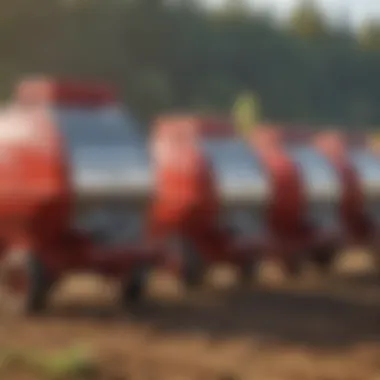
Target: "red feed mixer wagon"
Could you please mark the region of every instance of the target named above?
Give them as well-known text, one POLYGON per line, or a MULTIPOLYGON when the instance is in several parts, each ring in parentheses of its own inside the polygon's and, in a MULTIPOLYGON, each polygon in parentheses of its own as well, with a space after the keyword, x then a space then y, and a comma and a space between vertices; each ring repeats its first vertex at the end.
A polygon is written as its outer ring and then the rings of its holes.
POLYGON ((266 181, 260 166, 243 142, 231 136, 231 126, 214 118, 189 115, 163 115, 155 121, 152 137, 152 149, 156 163, 156 180, 154 202, 151 218, 150 238, 163 242, 183 258, 183 278, 186 285, 190 287, 200 285, 207 269, 215 263, 230 263, 238 268, 240 280, 244 283, 250 280, 255 270, 260 244, 255 238, 261 237, 261 213, 265 205, 265 198, 267 194, 266 181))
POLYGON ((368 143, 368 139, 365 134, 357 133, 344 134, 338 131, 328 131, 317 136, 315 143, 318 148, 331 162, 338 174, 342 185, 342 195, 339 206, 341 222, 344 234, 342 245, 350 248, 361 247, 368 248, 374 255, 375 262, 378 270, 380 269, 380 243, 377 235, 380 224, 379 216, 380 192, 380 164, 375 149, 371 149, 368 143))
POLYGON ((49 293, 57 282, 69 272, 94 272, 120 279, 123 302, 141 297, 147 271, 160 255, 157 249, 142 244, 145 213, 151 198, 152 176, 147 148, 135 134, 133 122, 121 109, 114 91, 103 84, 61 81, 43 78, 32 78, 21 83, 16 89, 13 101, 1 110, 0 117, 0 234, 1 240, 0 273, 0 308, 31 312, 37 312, 45 308, 49 293))
POLYGON ((336 204, 339 196, 339 182, 332 168, 324 158, 312 147, 308 146, 309 137, 307 133, 295 135, 275 125, 262 125, 252 133, 250 141, 252 149, 260 158, 270 178, 272 193, 266 212, 266 221, 270 235, 271 247, 267 247, 287 274, 292 276, 300 274, 303 262, 310 259, 320 271, 325 272, 329 267, 331 259, 338 248, 339 232, 336 204))

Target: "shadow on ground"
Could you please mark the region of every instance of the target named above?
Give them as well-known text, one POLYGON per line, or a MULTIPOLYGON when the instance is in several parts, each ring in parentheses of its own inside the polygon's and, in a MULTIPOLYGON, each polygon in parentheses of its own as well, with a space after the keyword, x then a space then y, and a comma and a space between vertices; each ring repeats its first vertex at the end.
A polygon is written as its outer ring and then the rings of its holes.
POLYGON ((304 345, 323 348, 340 348, 356 344, 380 341, 380 281, 367 275, 363 277, 357 276, 346 276, 332 280, 327 289, 297 290, 286 289, 260 288, 249 290, 240 290, 236 289, 223 292, 212 291, 201 295, 173 301, 146 300, 143 305, 133 306, 123 315, 106 307, 81 307, 73 305, 59 308, 51 312, 51 317, 81 319, 99 318, 98 322, 123 326, 125 322, 152 325, 157 333, 178 333, 183 334, 202 333, 215 340, 240 337, 304 345), (368 297, 369 293, 379 297, 368 297))

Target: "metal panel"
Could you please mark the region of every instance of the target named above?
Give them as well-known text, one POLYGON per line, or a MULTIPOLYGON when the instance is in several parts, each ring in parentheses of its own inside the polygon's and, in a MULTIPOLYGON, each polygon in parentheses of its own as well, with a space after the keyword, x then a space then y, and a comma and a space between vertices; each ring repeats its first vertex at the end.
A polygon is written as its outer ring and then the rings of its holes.
POLYGON ((102 243, 113 244, 140 240, 143 233, 145 212, 153 189, 153 174, 147 147, 143 140, 136 135, 133 122, 117 108, 84 109, 62 108, 54 110, 54 116, 58 127, 64 138, 69 161, 70 160, 73 189, 76 200, 76 211, 74 217, 74 222, 77 227, 97 235, 102 243))
POLYGON ((366 199, 373 200, 380 200, 380 160, 374 155, 369 151, 364 149, 355 149, 351 151, 350 158, 356 169, 358 173, 366 199))
POLYGON ((312 147, 303 146, 289 149, 290 153, 300 169, 302 177, 308 205, 307 215, 312 220, 320 227, 326 229, 339 229, 339 203, 342 190, 338 174, 328 161, 312 147))
POLYGON ((350 150, 350 155, 351 161, 354 165, 358 173, 361 182, 361 186, 364 192, 365 206, 368 214, 376 221, 380 221, 380 160, 368 150, 360 148, 350 150))
POLYGON ((150 164, 149 153, 146 145, 135 133, 133 129, 133 121, 128 119, 120 110, 113 108, 89 109, 70 109, 60 109, 56 111, 57 121, 59 128, 65 139, 66 144, 72 170, 72 179, 76 195, 80 200, 101 197, 125 196, 128 200, 147 197, 151 194, 153 182, 152 168, 150 164))
POLYGON ((298 147, 290 149, 290 153, 300 169, 304 183, 306 193, 308 198, 313 201, 328 200, 332 202, 337 202, 341 193, 341 188, 339 178, 337 173, 327 160, 313 148, 305 146, 303 147, 298 147))
POLYGON ((270 197, 270 187, 269 178, 257 155, 241 140, 235 139, 219 139, 204 142, 204 150, 211 160, 214 168, 217 182, 222 202, 223 210, 222 215, 223 223, 227 223, 241 236, 259 236, 263 237, 266 233, 266 226, 264 222, 264 215, 267 204, 270 197))
POLYGON ((214 169, 222 200, 226 204, 238 204, 249 207, 255 207, 268 201, 270 188, 267 174, 259 159, 244 142, 238 139, 223 140, 206 141, 203 145, 206 153, 211 159, 214 169))

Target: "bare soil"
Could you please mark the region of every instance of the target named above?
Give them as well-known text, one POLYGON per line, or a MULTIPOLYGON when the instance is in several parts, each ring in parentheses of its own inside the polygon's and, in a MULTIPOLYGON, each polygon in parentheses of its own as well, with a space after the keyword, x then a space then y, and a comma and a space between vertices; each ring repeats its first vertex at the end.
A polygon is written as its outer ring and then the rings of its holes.
MULTIPOLYGON (((68 281, 56 294, 46 315, 37 319, 11 319, 0 316, 0 348, 20 348, 34 350, 52 350, 77 344, 84 344, 91 348, 101 369, 96 378, 107 380, 278 380, 380 380, 380 281, 373 272, 367 255, 352 252, 342 257, 333 276, 321 279, 310 270, 303 279, 285 281, 269 266, 263 270, 261 281, 249 289, 238 289, 233 283, 233 276, 227 269, 213 276, 213 286, 209 285, 202 291, 186 295, 176 280, 164 274, 157 274, 151 283, 151 293, 142 305, 130 307, 127 311, 121 311, 117 305, 115 284, 106 284, 95 279, 78 278, 68 281)), ((18 370, 0 374, 0 380, 38 380, 26 371, 18 370)))

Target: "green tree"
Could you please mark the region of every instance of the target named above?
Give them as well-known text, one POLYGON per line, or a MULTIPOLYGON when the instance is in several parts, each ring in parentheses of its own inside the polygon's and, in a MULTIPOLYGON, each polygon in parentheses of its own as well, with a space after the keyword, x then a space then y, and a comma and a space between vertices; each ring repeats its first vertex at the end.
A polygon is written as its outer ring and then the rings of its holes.
POLYGON ((329 33, 329 29, 324 19, 324 15, 313 0, 301 0, 300 4, 295 8, 292 15, 291 14, 290 24, 292 31, 297 35, 303 38, 314 40, 322 39, 326 37, 329 33))
POLYGON ((378 22, 370 21, 371 22, 364 23, 361 28, 358 35, 358 39, 360 46, 367 50, 380 50, 380 25, 378 22))
POLYGON ((380 109, 377 105, 380 94, 380 27, 374 23, 365 24, 357 36, 344 25, 329 27, 320 9, 311 1, 303 1, 295 9, 287 27, 277 25, 274 20, 255 11, 247 1, 229 0, 217 9, 206 9, 199 0, 32 0, 13 0, 3 4, 0 20, 0 52, 2 59, 0 66, 1 96, 8 95, 13 84, 19 77, 32 72, 50 73, 82 78, 95 78, 110 81, 118 85, 129 108, 145 120, 160 112, 170 109, 193 110, 206 109, 228 114, 236 97, 242 92, 253 92, 261 99, 263 118, 287 122, 321 122, 342 123, 348 126, 364 123, 378 125, 380 121, 380 109))

